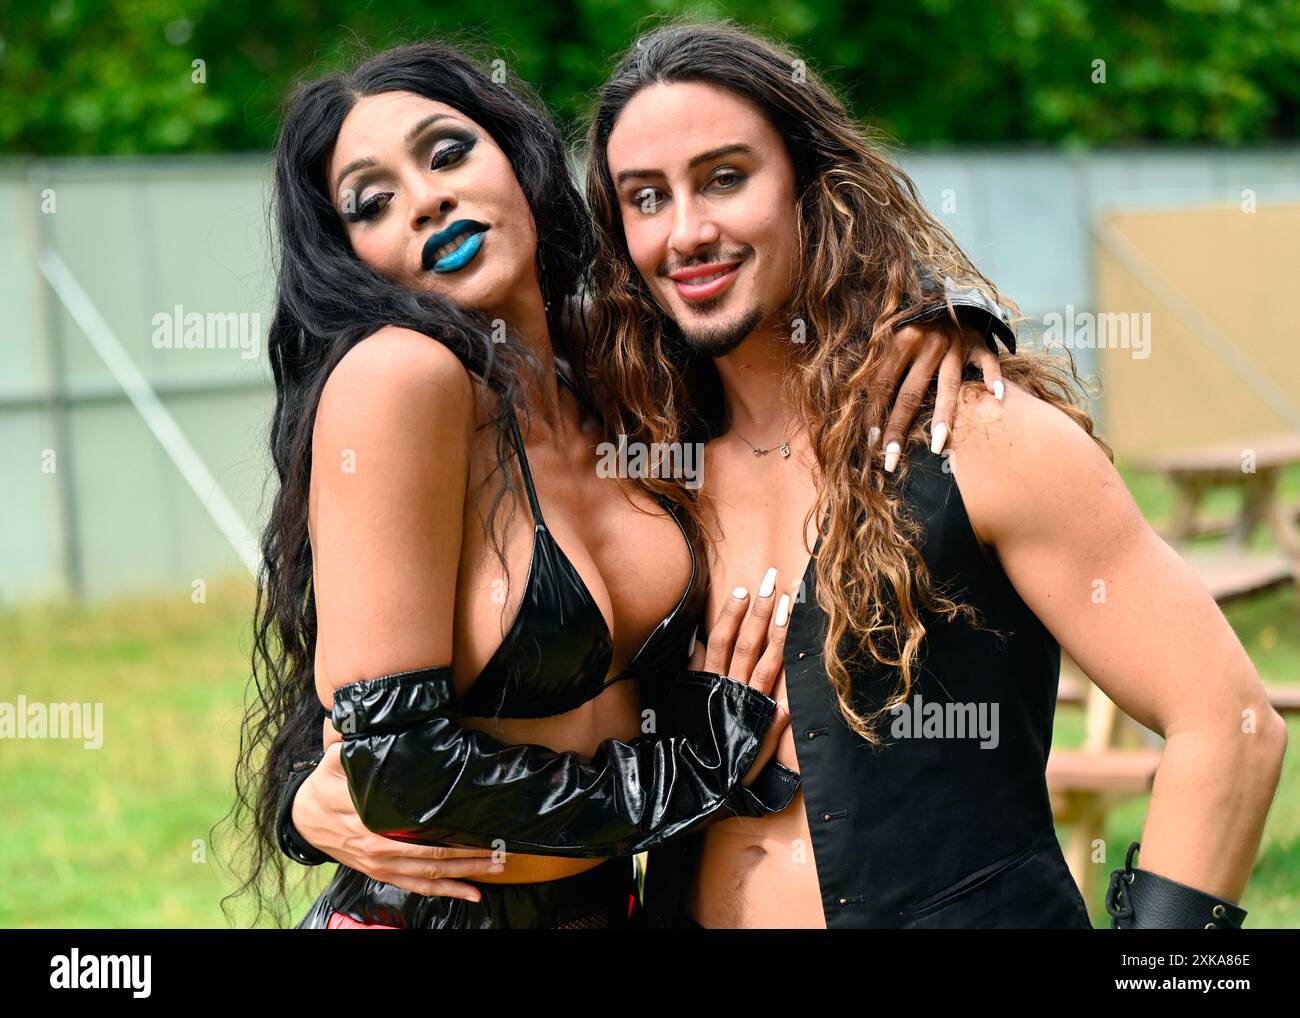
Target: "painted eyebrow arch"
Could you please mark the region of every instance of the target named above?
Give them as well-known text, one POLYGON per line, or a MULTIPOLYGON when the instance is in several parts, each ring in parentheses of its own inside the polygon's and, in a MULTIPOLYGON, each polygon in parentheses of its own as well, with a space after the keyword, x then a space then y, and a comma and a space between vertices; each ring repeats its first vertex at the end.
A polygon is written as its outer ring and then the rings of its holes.
MULTIPOLYGON (((428 126, 442 119, 450 119, 447 114, 436 113, 422 119, 409 130, 404 139, 404 143, 409 147, 428 126)), ((343 180, 352 173, 358 170, 376 165, 376 161, 369 157, 363 157, 352 161, 342 168, 335 180, 335 190, 337 191, 343 180)))
MULTIPOLYGON (((724 156, 738 153, 753 154, 753 150, 751 146, 741 143, 736 143, 719 147, 700 154, 691 159, 688 165, 692 169, 698 165, 724 156)), ((657 176, 663 176, 662 171, 647 169, 631 169, 622 171, 616 177, 616 186, 621 186, 627 179, 657 176)))

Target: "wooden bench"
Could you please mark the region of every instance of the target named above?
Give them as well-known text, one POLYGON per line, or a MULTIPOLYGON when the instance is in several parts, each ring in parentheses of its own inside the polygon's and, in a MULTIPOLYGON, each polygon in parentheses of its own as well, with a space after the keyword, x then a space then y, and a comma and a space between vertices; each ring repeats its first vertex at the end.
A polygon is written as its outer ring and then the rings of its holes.
POLYGON ((1090 860, 1094 842, 1105 837, 1106 815, 1119 802, 1150 792, 1162 750, 1144 744, 1135 724, 1123 725, 1124 716, 1099 687, 1089 681, 1068 658, 1063 658, 1057 704, 1083 705, 1085 712, 1085 734, 1082 749, 1053 749, 1049 757, 1046 774, 1055 823, 1069 827, 1064 853, 1072 875, 1090 906, 1094 901, 1099 867, 1090 860))
MULTIPOLYGON (((1239 513, 1220 513, 1209 516, 1198 514, 1185 525, 1185 538, 1218 537, 1231 536, 1237 532, 1239 525, 1239 513)), ((1290 527, 1300 523, 1300 506, 1284 506, 1282 510, 1283 521, 1290 527)))
POLYGON ((1278 713, 1284 716, 1295 714, 1300 714, 1300 685, 1290 684, 1264 683, 1271 704, 1278 713))
POLYGON ((1148 456, 1135 461, 1137 468, 1164 475, 1178 492, 1178 506, 1167 540, 1190 562, 1220 605, 1242 599, 1300 579, 1300 538, 1295 529, 1297 507, 1284 505, 1280 496, 1281 472, 1300 463, 1300 433, 1281 433, 1251 437, 1148 456), (1204 521, 1199 514, 1200 501, 1209 491, 1226 488, 1239 492, 1240 502, 1235 516, 1204 521), (1267 528, 1273 546, 1269 552, 1254 552, 1247 548, 1252 534, 1261 524, 1267 528), (1211 534, 1224 534, 1229 539, 1211 550, 1189 542, 1211 534))
POLYGON ((1064 853, 1068 866, 1086 901, 1093 905, 1100 868, 1091 861, 1094 843, 1105 838, 1107 813, 1116 805, 1151 791, 1162 753, 1155 749, 1120 750, 1108 749, 1099 751, 1081 750, 1054 750, 1049 760, 1047 775, 1055 823, 1069 827, 1064 853))

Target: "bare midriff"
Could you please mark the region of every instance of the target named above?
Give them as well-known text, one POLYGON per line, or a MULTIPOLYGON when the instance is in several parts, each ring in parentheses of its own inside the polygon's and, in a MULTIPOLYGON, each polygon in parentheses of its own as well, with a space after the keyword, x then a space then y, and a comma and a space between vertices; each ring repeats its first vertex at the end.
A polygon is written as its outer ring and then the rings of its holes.
MULTIPOLYGON (((558 752, 573 752, 588 761, 602 742, 610 739, 631 740, 640 735, 640 697, 635 680, 616 682, 590 701, 567 713, 539 719, 510 719, 462 717, 457 720, 462 727, 483 732, 504 743, 540 745, 558 752)), ((506 851, 502 860, 506 868, 502 873, 478 875, 471 882, 507 884, 543 882, 572 876, 600 865, 606 859, 524 854, 506 851)), ((343 739, 327 719, 324 725, 326 746, 343 739)))
MULTIPOLYGON (((616 682, 599 695, 573 711, 547 718, 533 719, 460 718, 462 726, 484 732, 503 743, 541 745, 558 752, 573 752, 588 761, 604 741, 612 738, 629 741, 640 735, 640 706, 639 691, 635 680, 616 682)), ((600 865, 605 859, 507 853, 504 860, 505 872, 474 877, 475 882, 511 884, 547 881, 575 875, 600 865)))
MULTIPOLYGON (((684 892, 683 907, 704 928, 825 928, 825 919, 802 789, 784 811, 764 818, 733 817, 713 823, 705 829, 697 867, 684 892)), ((778 746, 776 760, 790 768, 799 770, 791 728, 786 729, 778 746)), ((774 699, 786 700, 784 674, 773 691, 774 699)))
MULTIPOLYGON (((610 484, 596 468, 595 451, 583 442, 562 441, 563 456, 544 444, 527 453, 549 531, 607 616, 615 647, 607 684, 676 604, 690 577, 691 558, 677 523, 661 510, 654 516, 655 505, 647 496, 610 484), (562 457, 583 457, 580 463, 562 457)), ((511 594, 503 606, 497 593, 502 575, 483 526, 492 489, 476 474, 470 486, 481 493, 477 504, 467 504, 463 530, 462 569, 458 582, 453 684, 456 697, 462 697, 499 647, 525 586, 535 538, 532 517, 517 462, 511 461, 518 485, 511 524, 504 543, 510 564, 511 594)), ((632 740, 641 735, 641 698, 636 679, 617 682, 574 710, 548 717, 521 719, 465 716, 457 719, 464 727, 482 731, 502 743, 538 745, 587 760, 608 739, 632 740)), ((503 873, 474 877, 477 883, 533 883, 570 877, 600 865, 605 859, 510 853, 505 855, 503 873)), ((496 456, 489 428, 479 432, 477 464, 493 464, 496 456)), ((602 434, 588 428, 587 437, 593 446, 602 434)))

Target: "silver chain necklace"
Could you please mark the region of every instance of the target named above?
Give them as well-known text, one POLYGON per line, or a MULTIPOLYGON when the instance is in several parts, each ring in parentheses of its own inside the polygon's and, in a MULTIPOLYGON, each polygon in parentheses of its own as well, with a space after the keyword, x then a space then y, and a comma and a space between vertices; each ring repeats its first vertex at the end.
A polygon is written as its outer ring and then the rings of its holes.
POLYGON ((772 451, 779 449, 783 458, 787 458, 791 455, 791 451, 788 442, 789 435, 778 445, 766 448, 759 448, 742 435, 733 427, 731 430, 751 448, 755 457, 760 457, 772 451))

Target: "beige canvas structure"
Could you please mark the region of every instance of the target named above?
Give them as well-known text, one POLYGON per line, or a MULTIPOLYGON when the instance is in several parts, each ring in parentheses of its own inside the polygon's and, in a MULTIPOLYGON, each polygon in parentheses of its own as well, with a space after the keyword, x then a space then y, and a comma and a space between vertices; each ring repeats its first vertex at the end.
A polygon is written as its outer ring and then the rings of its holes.
MULTIPOLYGON (((1097 345, 1107 435, 1119 459, 1300 429, 1300 278, 1300 203, 1253 207, 1247 194, 1239 205, 1186 209, 1111 213, 1100 218, 1095 245, 1097 314, 1124 315, 1129 326, 1149 315, 1146 357, 1130 338, 1129 348, 1097 345)), ((1119 318, 1106 321, 1107 338, 1119 339, 1119 318)))

